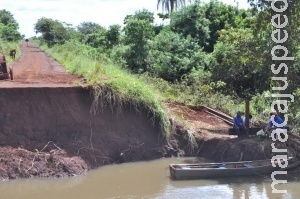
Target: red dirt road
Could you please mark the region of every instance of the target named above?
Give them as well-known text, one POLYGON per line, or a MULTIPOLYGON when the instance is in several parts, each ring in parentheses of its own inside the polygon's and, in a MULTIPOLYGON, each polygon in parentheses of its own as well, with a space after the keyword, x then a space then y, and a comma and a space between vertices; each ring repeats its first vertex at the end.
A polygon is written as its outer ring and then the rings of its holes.
POLYGON ((66 69, 62 66, 56 61, 49 57, 42 51, 36 46, 32 43, 28 42, 28 46, 25 41, 23 42, 20 49, 22 54, 19 59, 12 63, 8 65, 13 67, 14 81, 9 79, 0 81, 0 87, 36 87, 69 87, 76 86, 80 85, 80 78, 73 75, 67 73, 66 69))

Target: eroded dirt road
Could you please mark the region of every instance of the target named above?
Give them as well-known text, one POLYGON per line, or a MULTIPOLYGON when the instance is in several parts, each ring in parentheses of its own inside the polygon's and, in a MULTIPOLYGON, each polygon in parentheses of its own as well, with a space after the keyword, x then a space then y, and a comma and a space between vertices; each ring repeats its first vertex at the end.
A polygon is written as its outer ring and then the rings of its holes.
POLYGON ((21 46, 21 57, 10 64, 13 68, 14 80, 0 80, 0 87, 65 87, 78 86, 80 83, 80 78, 73 75, 67 73, 66 69, 63 67, 56 61, 49 57, 42 51, 36 46, 32 43, 28 42, 28 46, 25 41, 21 46))
MULTIPOLYGON (((53 59, 49 57, 33 44, 24 42, 21 46, 21 56, 12 63, 7 66, 13 66, 14 80, 0 80, 0 102, 1 106, 0 111, 0 181, 12 179, 35 177, 62 177, 78 175, 87 172, 88 166, 82 158, 76 155, 71 155, 61 149, 51 152, 54 148, 48 147, 43 151, 39 151, 42 145, 50 146, 44 142, 48 140, 43 138, 43 132, 48 131, 52 132, 56 125, 50 122, 59 117, 58 110, 62 110, 66 119, 65 113, 70 113, 72 109, 76 109, 73 104, 69 103, 72 97, 65 100, 72 107, 67 110, 63 110, 65 104, 60 99, 65 96, 71 93, 70 89, 78 89, 74 86, 80 86, 80 78, 67 73, 66 69, 53 59), (48 91, 52 88, 64 91, 60 93, 48 91), (47 127, 43 128, 38 127, 44 124, 51 124, 47 127), (41 145, 35 145, 31 140, 35 140, 41 145), (37 128, 35 138, 33 129, 37 128), (59 99, 51 100, 53 96, 59 99), (48 115, 54 112, 56 115, 48 115), (59 109, 56 105, 60 106, 59 109)), ((59 139, 58 135, 52 139, 59 139)), ((77 113, 80 117, 81 112, 77 113)))

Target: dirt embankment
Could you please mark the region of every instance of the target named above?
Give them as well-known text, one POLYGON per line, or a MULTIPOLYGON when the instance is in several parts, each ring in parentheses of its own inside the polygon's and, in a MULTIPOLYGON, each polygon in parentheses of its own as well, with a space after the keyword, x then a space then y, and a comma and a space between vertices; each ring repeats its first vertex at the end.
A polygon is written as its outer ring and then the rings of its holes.
MULTIPOLYGON (((172 125, 172 134, 168 143, 159 132, 159 128, 151 123, 152 117, 142 110, 137 111, 129 107, 123 107, 122 111, 109 107, 100 108, 94 115, 93 104, 93 93, 90 88, 83 86, 80 78, 69 74, 56 62, 47 56, 33 44, 29 43, 28 47, 23 44, 21 57, 13 63, 14 73, 14 80, 0 81, 0 180, 28 177, 61 177, 77 175, 102 165, 109 164, 152 159, 173 156, 202 156, 217 161, 227 161, 250 160, 270 158, 272 154, 271 149, 271 141, 259 142, 255 139, 251 139, 239 141, 233 136, 227 135, 228 125, 221 120, 209 114, 199 107, 192 107, 177 103, 166 103, 172 125), (182 124, 177 123, 184 120, 182 124)), ((295 153, 295 149, 290 142, 281 147, 288 147, 290 155, 295 153)))
MULTIPOLYGON (((17 177, 30 176, 31 172, 36 173, 41 172, 42 176, 51 174, 45 172, 44 166, 48 166, 54 168, 52 164, 48 164, 51 152, 54 159, 57 158, 54 164, 67 164, 72 165, 72 163, 60 156, 62 152, 69 157, 80 158, 84 161, 77 163, 82 165, 77 172, 73 168, 62 170, 60 169, 50 172, 56 175, 71 175, 82 173, 88 169, 95 168, 101 165, 131 161, 145 160, 162 157, 161 149, 164 143, 158 129, 149 122, 150 118, 131 109, 126 107, 120 112, 110 109, 109 107, 99 110, 97 114, 91 113, 92 101, 92 92, 87 88, 55 88, 0 88, 0 102, 1 106, 0 119, 0 146, 5 147, 9 146, 15 148, 18 152, 12 152, 13 160, 17 174, 13 175, 17 177), (19 153, 24 150, 28 150, 33 152, 28 153, 27 158, 30 164, 26 164, 24 154, 19 153), (45 158, 34 159, 32 154, 44 155, 45 158)), ((5 153, 9 152, 9 148, 0 149, 0 158, 7 155, 5 153)), ((0 166, 9 162, 0 161, 0 166)))
MULTIPOLYGON (((173 140, 171 144, 175 151, 184 150, 181 152, 187 155, 207 157, 208 158, 217 161, 240 161, 264 159, 270 158, 274 155, 276 155, 272 150, 272 145, 273 141, 270 139, 259 140, 256 136, 251 136, 246 139, 240 140, 234 135, 229 135, 228 130, 232 127, 219 118, 212 115, 203 107, 188 106, 180 103, 170 103, 166 105, 171 109, 173 114, 179 116, 184 123, 179 124, 178 122, 174 122, 174 131, 172 135, 173 140)), ((287 149, 289 156, 297 156, 298 145, 300 142, 300 137, 289 134, 289 139, 286 143, 275 142, 275 146, 278 148, 287 149)))

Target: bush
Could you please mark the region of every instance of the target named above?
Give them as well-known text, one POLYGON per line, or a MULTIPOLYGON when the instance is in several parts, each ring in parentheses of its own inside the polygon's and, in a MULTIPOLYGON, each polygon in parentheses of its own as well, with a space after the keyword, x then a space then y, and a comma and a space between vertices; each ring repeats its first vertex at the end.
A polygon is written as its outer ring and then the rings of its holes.
POLYGON ((150 55, 151 65, 150 72, 154 74, 159 77, 171 82, 180 81, 184 75, 188 75, 194 70, 198 70, 203 71, 204 66, 205 54, 197 43, 190 37, 185 38, 167 29, 165 29, 159 33, 151 44, 151 48, 150 55))

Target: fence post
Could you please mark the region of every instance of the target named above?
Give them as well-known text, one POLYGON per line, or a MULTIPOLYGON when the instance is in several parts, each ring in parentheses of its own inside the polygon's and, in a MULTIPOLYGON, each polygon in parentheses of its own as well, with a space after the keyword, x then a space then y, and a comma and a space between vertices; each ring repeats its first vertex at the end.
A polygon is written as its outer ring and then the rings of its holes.
POLYGON ((245 120, 246 132, 246 136, 248 139, 249 135, 249 107, 250 103, 249 100, 246 100, 245 103, 245 120))

